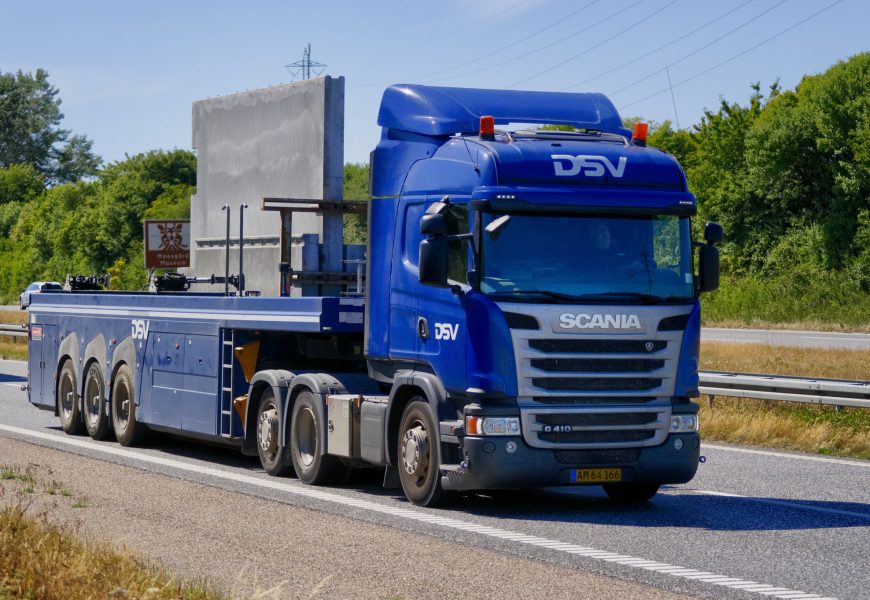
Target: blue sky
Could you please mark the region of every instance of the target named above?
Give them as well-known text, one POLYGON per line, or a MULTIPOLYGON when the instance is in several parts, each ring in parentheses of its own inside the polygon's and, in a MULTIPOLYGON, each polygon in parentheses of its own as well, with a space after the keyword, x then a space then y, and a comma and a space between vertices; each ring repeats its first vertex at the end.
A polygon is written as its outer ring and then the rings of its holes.
POLYGON ((191 104, 194 100, 291 81, 284 65, 301 60, 304 47, 310 42, 313 60, 326 64, 325 74, 346 77, 345 162, 365 162, 378 139, 377 110, 383 89, 391 83, 424 83, 448 86, 603 92, 611 96, 623 116, 640 115, 651 120, 678 119, 683 128, 699 122, 705 108, 716 108, 720 97, 746 103, 752 82, 760 81, 765 88, 777 78, 787 89, 795 86, 803 75, 820 72, 840 60, 869 49, 870 3, 859 0, 723 0, 715 3, 686 0, 490 0, 248 1, 94 1, 62 2, 1 0, 0 71, 47 69, 63 100, 64 126, 93 139, 95 151, 110 162, 150 149, 191 148, 191 104), (675 87, 671 98, 665 66, 675 87))

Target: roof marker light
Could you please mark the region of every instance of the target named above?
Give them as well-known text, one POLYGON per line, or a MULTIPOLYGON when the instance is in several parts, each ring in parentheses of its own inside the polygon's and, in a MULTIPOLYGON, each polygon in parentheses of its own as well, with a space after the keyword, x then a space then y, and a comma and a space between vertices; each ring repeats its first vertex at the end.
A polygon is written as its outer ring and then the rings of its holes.
POLYGON ((632 144, 637 146, 644 147, 646 146, 648 133, 648 124, 643 122, 638 122, 634 124, 632 136, 632 144))
POLYGON ((480 122, 479 131, 481 139, 492 140, 494 139, 495 130, 494 125, 494 116, 480 116, 480 122))

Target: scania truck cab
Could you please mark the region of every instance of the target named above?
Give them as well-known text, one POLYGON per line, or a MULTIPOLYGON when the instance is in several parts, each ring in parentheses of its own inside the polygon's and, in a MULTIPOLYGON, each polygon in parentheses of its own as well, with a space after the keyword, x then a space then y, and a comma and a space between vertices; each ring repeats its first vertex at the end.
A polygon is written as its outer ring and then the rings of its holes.
MULTIPOLYGON (((378 119, 384 135, 373 155, 366 349, 372 376, 387 383, 410 372, 444 390, 431 406, 442 431, 441 457, 444 489, 474 489, 602 483, 610 496, 620 499, 650 498, 662 483, 683 483, 694 477, 699 459, 697 404, 700 319, 699 292, 717 288, 719 225, 707 225, 708 244, 693 243, 691 221, 697 203, 676 160, 625 129, 613 105, 603 95, 474 90, 403 85, 386 90, 378 119), (694 246, 699 246, 699 273, 695 271, 694 246)), ((424 481, 415 471, 419 499, 438 492, 439 481, 424 481)), ((417 456, 424 445, 411 437, 397 449, 404 456, 417 456)))

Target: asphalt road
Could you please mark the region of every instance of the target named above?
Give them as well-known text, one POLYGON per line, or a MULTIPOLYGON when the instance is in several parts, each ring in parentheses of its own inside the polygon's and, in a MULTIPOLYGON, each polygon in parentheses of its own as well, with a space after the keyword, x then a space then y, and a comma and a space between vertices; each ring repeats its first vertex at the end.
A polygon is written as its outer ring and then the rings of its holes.
MULTIPOLYGON (((600 597, 598 575, 629 587, 616 593, 626 598, 673 593, 712 598, 786 598, 797 600, 870 597, 866 567, 870 562, 870 462, 708 444, 702 449, 707 460, 692 483, 666 488, 649 503, 631 508, 614 505, 596 488, 566 488, 466 496, 447 509, 430 510, 413 507, 393 491, 386 491, 370 479, 331 489, 304 486, 293 479, 270 478, 262 473, 256 462, 232 452, 160 437, 143 449, 124 449, 116 444, 63 435, 53 414, 32 409, 18 387, 23 381, 24 363, 0 360, 0 435, 106 463, 131 467, 142 476, 116 479, 146 499, 156 488, 145 479, 153 474, 183 482, 195 482, 289 509, 294 507, 310 511, 308 522, 340 518, 344 529, 334 535, 336 540, 355 540, 357 531, 374 526, 382 533, 385 549, 407 544, 399 555, 413 560, 401 572, 439 573, 444 566, 423 551, 434 543, 451 557, 464 556, 461 566, 429 581, 450 580, 447 596, 486 597, 490 581, 512 580, 507 597, 600 597)), ((365 562, 383 551, 364 544, 349 555, 344 541, 337 556, 365 562)), ((420 583, 397 593, 406 597, 428 597, 420 583)), ((186 517, 194 531, 203 529, 194 511, 186 517)), ((225 516, 227 527, 234 527, 244 514, 225 516)), ((386 591, 393 576, 388 568, 382 576, 386 591)), ((330 572, 330 564, 320 563, 322 573, 330 572)))
POLYGON ((804 331, 748 329, 702 328, 701 337, 703 341, 712 341, 750 343, 778 346, 782 346, 860 350, 870 350, 870 334, 852 333, 839 333, 804 331))

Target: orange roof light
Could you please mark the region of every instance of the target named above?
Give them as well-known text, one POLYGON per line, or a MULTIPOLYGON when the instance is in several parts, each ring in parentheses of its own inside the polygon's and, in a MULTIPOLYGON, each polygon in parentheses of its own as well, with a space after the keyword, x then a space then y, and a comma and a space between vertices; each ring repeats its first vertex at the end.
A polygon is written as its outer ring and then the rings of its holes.
POLYGON ((480 116, 480 125, 479 127, 480 137, 484 139, 494 139, 495 130, 494 125, 494 116, 480 116))
POLYGON ((632 143, 638 146, 645 147, 647 142, 648 130, 648 124, 643 122, 636 122, 633 128, 632 139, 632 143))

